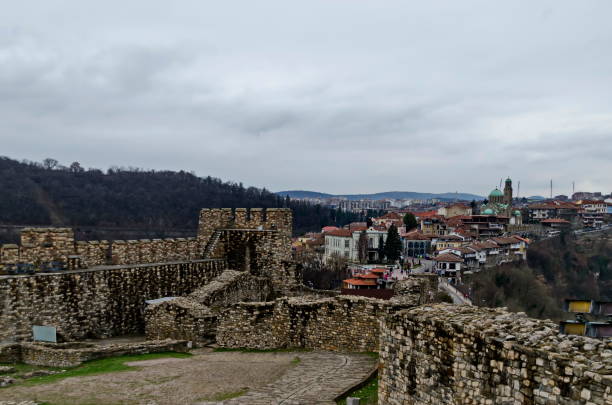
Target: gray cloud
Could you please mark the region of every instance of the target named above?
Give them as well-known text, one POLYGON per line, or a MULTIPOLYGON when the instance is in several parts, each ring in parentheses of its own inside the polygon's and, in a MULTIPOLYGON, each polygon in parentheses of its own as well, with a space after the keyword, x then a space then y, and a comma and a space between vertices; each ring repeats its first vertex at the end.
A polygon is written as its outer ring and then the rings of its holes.
POLYGON ((102 4, 51 0, 42 4, 26 1, 6 6, 0 18, 0 155, 37 160, 50 156, 65 162, 78 160, 86 166, 124 165, 187 170, 274 189, 301 188, 332 192, 372 192, 392 189, 440 192, 460 190, 484 194, 506 175, 521 181, 522 194, 543 194, 551 177, 565 194, 574 179, 579 188, 612 191, 612 97, 608 89, 612 86, 612 29, 607 21, 612 5, 606 0, 583 3, 518 1, 503 5, 483 1, 420 3, 393 1, 383 3, 312 0, 308 2, 181 2, 180 7, 157 1, 109 2, 102 4))

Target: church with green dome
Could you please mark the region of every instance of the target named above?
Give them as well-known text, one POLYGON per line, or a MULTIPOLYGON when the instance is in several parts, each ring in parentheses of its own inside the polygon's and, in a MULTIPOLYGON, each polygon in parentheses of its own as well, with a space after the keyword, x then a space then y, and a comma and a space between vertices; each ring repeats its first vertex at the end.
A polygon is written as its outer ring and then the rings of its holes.
POLYGON ((505 216, 510 218, 510 224, 522 224, 521 214, 520 210, 513 210, 512 204, 513 198, 512 180, 508 177, 505 182, 505 186, 503 192, 497 187, 489 193, 486 204, 481 204, 480 211, 481 215, 490 215, 505 216))

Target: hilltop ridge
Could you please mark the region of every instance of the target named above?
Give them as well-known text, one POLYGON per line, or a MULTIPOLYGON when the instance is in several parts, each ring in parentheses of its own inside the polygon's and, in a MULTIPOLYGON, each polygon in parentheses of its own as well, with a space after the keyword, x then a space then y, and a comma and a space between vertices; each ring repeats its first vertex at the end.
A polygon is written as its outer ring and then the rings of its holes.
POLYGON ((433 199, 435 198, 443 200, 482 200, 485 198, 475 194, 458 192, 432 193, 428 193, 408 191, 390 191, 366 194, 331 194, 313 191, 301 190, 287 190, 276 192, 276 194, 282 196, 288 196, 291 198, 334 198, 332 197, 345 198, 351 200, 370 199, 374 200, 383 199, 433 199))

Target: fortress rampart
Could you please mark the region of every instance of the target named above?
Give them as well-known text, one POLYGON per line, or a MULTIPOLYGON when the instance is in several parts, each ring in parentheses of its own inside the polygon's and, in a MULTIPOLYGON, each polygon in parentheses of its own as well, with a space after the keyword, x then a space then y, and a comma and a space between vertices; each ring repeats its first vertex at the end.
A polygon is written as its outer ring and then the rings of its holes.
POLYGON ((290 258, 290 241, 292 230, 292 213, 290 209, 278 208, 255 208, 249 209, 241 208, 233 209, 201 209, 197 235, 191 238, 180 238, 101 241, 75 241, 73 229, 69 228, 24 228, 21 232, 20 245, 8 244, 0 246, 0 270, 6 265, 21 263, 36 264, 58 262, 69 263, 69 268, 87 268, 104 265, 119 265, 196 260, 206 258, 223 258, 228 248, 241 250, 238 239, 241 231, 270 231, 265 235, 276 242, 266 242, 260 248, 260 255, 265 256, 265 252, 273 252, 277 258, 281 253, 284 261, 290 258), (211 239, 215 233, 226 229, 224 240, 211 239), (70 258, 78 258, 77 264, 71 264, 70 258), (211 250, 210 255, 205 251, 208 246, 211 250))
POLYGON ((554 322, 532 319, 522 314, 509 313, 505 310, 440 304, 418 307, 387 316, 382 320, 380 342, 379 404, 401 405, 514 404, 556 404, 575 405, 610 404, 612 399, 612 343, 579 336, 562 336, 558 334, 558 327, 554 322))
POLYGON ((399 304, 370 298, 351 296, 338 296, 333 298, 317 299, 313 300, 302 297, 288 298, 281 298, 271 302, 247 303, 238 303, 225 310, 220 316, 216 338, 219 345, 223 347, 234 348, 270 349, 275 348, 304 348, 354 352, 378 351, 379 339, 379 320, 385 315, 401 309, 417 305, 408 303, 399 304))
POLYGON ((217 329, 217 321, 219 314, 225 310, 225 306, 242 301, 257 301, 269 299, 275 294, 272 285, 270 278, 254 276, 244 271, 226 270, 207 285, 196 290, 187 296, 176 298, 147 306, 145 312, 145 331, 148 339, 177 339, 198 342, 214 340, 217 329))
POLYGON ((56 327, 59 336, 65 340, 78 340, 86 338, 100 338, 126 334, 141 333, 144 329, 144 312, 145 300, 169 296, 186 295, 208 283, 226 268, 225 260, 201 260, 197 261, 146 265, 135 265, 100 267, 92 270, 67 271, 59 273, 45 273, 27 276, 0 276, 0 341, 26 341, 32 339, 32 325, 47 325, 56 327))

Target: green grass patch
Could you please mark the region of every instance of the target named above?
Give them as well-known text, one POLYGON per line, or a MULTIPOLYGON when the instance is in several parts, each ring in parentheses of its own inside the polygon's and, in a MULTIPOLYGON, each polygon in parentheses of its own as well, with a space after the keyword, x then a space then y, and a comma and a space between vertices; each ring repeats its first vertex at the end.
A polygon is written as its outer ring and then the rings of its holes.
POLYGON ((379 358, 379 354, 376 352, 364 352, 360 354, 362 354, 366 355, 374 359, 378 359, 379 358))
MULTIPOLYGON (((138 367, 128 366, 124 363, 130 362, 164 358, 187 358, 193 356, 189 353, 167 352, 161 352, 159 353, 154 353, 135 355, 129 355, 99 359, 86 362, 76 367, 66 369, 66 371, 61 373, 45 376, 36 377, 18 382, 13 386, 18 385, 31 386, 41 384, 53 383, 59 380, 71 377, 78 377, 101 374, 134 370, 138 369, 138 367)), ((50 368, 18 364, 12 366, 20 370, 25 370, 30 371, 50 368)), ((60 370, 55 367, 54 370, 60 370)))
POLYGON ((298 365, 301 361, 301 360, 299 356, 295 356, 293 360, 290 362, 294 365, 298 365))
MULTIPOLYGON (((364 386, 356 390, 349 393, 347 397, 353 397, 360 398, 360 405, 376 405, 378 402, 378 378, 379 377, 375 376, 368 380, 364 386)), ((339 405, 346 405, 346 397, 342 399, 336 402, 339 405)))
POLYGON ((309 352, 313 349, 299 348, 286 348, 264 349, 237 348, 215 348, 213 352, 232 352, 255 353, 274 353, 297 352, 309 352))
POLYGON ((15 372, 2 375, 7 375, 15 377, 25 373, 37 370, 51 370, 56 371, 63 370, 63 368, 37 366, 25 364, 19 363, 21 364, 0 363, 0 366, 6 366, 14 368, 15 372))

